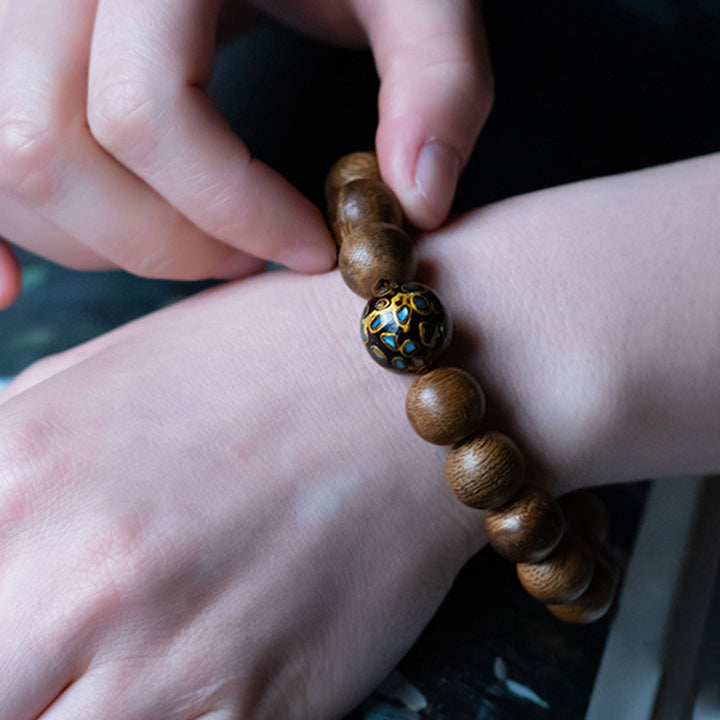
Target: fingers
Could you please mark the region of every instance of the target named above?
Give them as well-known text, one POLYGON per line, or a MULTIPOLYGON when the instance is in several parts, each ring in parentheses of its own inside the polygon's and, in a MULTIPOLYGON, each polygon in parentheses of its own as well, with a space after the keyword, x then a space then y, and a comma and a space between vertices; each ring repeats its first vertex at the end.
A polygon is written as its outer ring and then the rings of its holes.
POLYGON ((240 250, 308 273, 328 270, 335 262, 335 249, 319 211, 290 184, 265 165, 252 159, 246 146, 234 135, 203 92, 211 74, 218 3, 186 0, 101 0, 96 19, 91 61, 88 112, 90 127, 96 139, 116 158, 146 182, 206 234, 240 250))
POLYGON ((86 116, 88 57, 96 4, 95 0, 70 0, 49 4, 41 0, 28 0, 8 5, 0 29, 0 138, 0 194, 13 200, 18 214, 7 222, 15 224, 18 236, 28 232, 21 215, 35 214, 56 231, 39 240, 36 232, 29 232, 38 241, 33 249, 62 263, 65 252, 71 257, 70 266, 87 266, 97 262, 98 256, 110 264, 144 276, 180 279, 198 279, 210 276, 227 277, 228 266, 242 274, 258 271, 262 265, 204 233, 146 184, 105 152, 88 131, 86 116))
POLYGON ((101 256, 93 252, 20 201, 5 194, 0 194, 0 215, 3 231, 9 240, 28 250, 66 267, 79 270, 109 270, 117 267, 101 256))
POLYGON ((19 294, 21 286, 21 274, 20 267, 11 247, 4 241, 0 238, 0 310, 7 308, 13 303, 19 294))
POLYGON ((434 229, 445 219, 450 208, 459 174, 469 157, 480 130, 490 111, 493 99, 492 75, 477 2, 468 0, 354 0, 356 11, 368 34, 381 80, 379 107, 380 119, 376 142, 383 177, 396 192, 410 220, 421 229, 434 229))

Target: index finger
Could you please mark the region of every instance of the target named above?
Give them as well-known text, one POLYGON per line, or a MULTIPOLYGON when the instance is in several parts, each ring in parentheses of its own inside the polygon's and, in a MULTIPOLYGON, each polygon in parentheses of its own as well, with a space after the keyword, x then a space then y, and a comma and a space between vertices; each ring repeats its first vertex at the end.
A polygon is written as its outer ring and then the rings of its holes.
POLYGON ((308 273, 328 270, 335 262, 335 247, 319 211, 287 181, 264 164, 252 158, 246 145, 234 134, 203 91, 210 77, 219 2, 190 0, 101 0, 97 13, 91 54, 88 117, 92 134, 102 146, 208 235, 247 253, 308 273))

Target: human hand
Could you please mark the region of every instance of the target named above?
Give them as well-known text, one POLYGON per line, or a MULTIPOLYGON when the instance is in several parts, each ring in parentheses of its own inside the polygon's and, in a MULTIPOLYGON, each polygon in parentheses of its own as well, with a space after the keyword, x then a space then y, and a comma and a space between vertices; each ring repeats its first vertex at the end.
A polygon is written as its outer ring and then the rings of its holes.
MULTIPOLYGON (((204 94, 211 72, 220 1, 194 2, 91 0, 30 1, 21 3, 0 2, 0 232, 18 244, 70 267, 85 269, 120 267, 141 275, 179 279, 245 276, 257 272, 266 258, 302 272, 326 271, 334 263, 335 247, 316 208, 270 168, 250 158, 247 147, 230 130, 204 94)), ((490 72, 471 0, 430 1, 326 3, 309 0, 302 2, 265 2, 265 7, 305 28, 318 29, 344 40, 369 36, 383 78, 378 146, 383 174, 398 193, 411 220, 423 227, 435 226, 446 216, 459 168, 465 163, 491 102, 490 72)))
POLYGON ((494 90, 492 73, 478 3, 468 0, 344 0, 329 3, 324 0, 251 0, 252 4, 305 32, 345 44, 369 42, 381 80, 376 146, 383 179, 396 192, 411 223, 422 230, 433 230, 444 221, 450 208, 459 174, 468 160, 478 135, 491 110, 494 90))
MULTIPOLYGON (((403 416, 407 379, 381 371, 360 349, 357 324, 362 303, 334 273, 312 278, 274 274, 210 291, 31 368, 1 397, 0 422, 0 717, 16 720, 74 720, 78 717, 132 720, 327 719, 349 708, 392 666, 431 615, 463 561, 483 543, 481 514, 459 504, 441 482, 445 450, 417 439, 403 416)), ((672 473, 720 470, 720 361, 717 320, 720 315, 715 228, 717 158, 706 159, 544 191, 482 208, 420 242, 420 254, 459 331, 453 357, 480 379, 489 397, 490 425, 509 432, 525 452, 530 477, 559 494, 586 485, 672 473)))
POLYGON ((143 319, 77 349, 35 365, 12 386, 0 407, 0 713, 2 720, 74 720, 91 716, 108 720, 207 720, 268 719, 318 720, 334 717, 360 700, 389 671, 436 609, 460 566, 481 543, 480 519, 454 500, 441 483, 439 452, 393 424, 403 421, 403 383, 377 372, 355 344, 357 301, 334 273, 314 280, 274 273, 236 285, 227 285, 143 319))

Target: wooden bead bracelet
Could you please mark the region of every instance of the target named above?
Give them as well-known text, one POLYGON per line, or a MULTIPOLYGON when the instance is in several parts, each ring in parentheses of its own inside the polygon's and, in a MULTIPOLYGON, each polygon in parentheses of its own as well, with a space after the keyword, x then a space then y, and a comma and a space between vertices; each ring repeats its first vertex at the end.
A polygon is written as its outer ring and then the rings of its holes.
POLYGON ((604 506, 596 496, 583 489, 556 501, 549 493, 524 481, 524 460, 516 444, 502 433, 484 429, 485 395, 476 380, 461 368, 445 367, 431 369, 452 338, 452 323, 439 298, 431 289, 413 280, 417 260, 412 240, 403 229, 404 218, 401 206, 391 189, 382 182, 375 153, 361 152, 342 157, 330 170, 325 185, 329 223, 339 248, 339 269, 348 287, 367 301, 361 320, 361 337, 372 359, 388 370, 419 375, 408 389, 406 415, 415 432, 428 443, 451 446, 445 465, 446 482, 459 500, 471 507, 486 511, 485 522, 489 544, 503 557, 517 564, 518 579, 529 594, 543 602, 556 617, 571 623, 588 623, 603 616, 612 603, 619 573, 606 542, 608 519, 604 506))

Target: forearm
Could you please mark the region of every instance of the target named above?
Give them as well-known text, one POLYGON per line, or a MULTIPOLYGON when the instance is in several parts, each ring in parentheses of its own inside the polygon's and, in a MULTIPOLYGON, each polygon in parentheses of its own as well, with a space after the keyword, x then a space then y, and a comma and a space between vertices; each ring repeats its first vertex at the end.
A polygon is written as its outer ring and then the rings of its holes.
POLYGON ((717 472, 720 465, 720 304, 718 218, 720 214, 720 156, 709 156, 635 173, 593 180, 522 196, 478 210, 422 243, 422 257, 437 274, 435 282, 459 323, 478 339, 465 365, 481 379, 500 413, 498 421, 516 436, 547 481, 563 490, 574 486, 673 474, 717 472))

